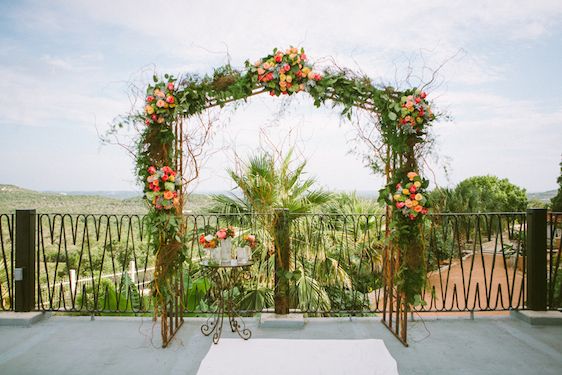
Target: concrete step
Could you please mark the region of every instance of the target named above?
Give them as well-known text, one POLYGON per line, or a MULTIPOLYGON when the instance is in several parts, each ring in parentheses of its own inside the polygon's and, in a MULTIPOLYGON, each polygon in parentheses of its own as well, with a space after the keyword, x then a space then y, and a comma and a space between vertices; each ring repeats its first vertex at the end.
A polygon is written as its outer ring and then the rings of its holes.
POLYGON ((292 329, 300 329, 304 328, 304 314, 296 314, 280 315, 273 313, 262 313, 260 319, 260 328, 269 328, 292 329))
POLYGON ((49 312, 13 312, 9 311, 7 312, 0 312, 0 326, 19 326, 28 327, 35 323, 36 323, 51 316, 53 314, 49 312))
POLYGON ((516 310, 510 312, 510 316, 524 321, 532 325, 562 325, 562 311, 553 310, 547 311, 516 310))

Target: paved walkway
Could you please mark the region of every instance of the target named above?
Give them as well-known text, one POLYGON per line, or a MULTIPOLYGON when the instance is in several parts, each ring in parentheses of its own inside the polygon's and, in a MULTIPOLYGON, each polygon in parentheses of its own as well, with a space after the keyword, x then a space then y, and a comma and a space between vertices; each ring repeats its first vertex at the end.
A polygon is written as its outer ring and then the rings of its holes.
MULTIPOLYGON (((258 329, 256 320, 250 320, 249 324, 255 338, 311 339, 359 339, 378 338, 383 339, 387 347, 398 363, 400 374, 559 374, 562 367, 562 326, 537 327, 509 318, 479 318, 475 320, 445 319, 410 322, 409 328, 411 347, 404 348, 376 318, 354 318, 310 319, 302 330, 258 329)), ((0 327, 0 375, 21 374, 81 374, 137 374, 196 374, 199 364, 211 346, 211 339, 200 334, 201 319, 189 319, 168 349, 160 349, 159 326, 146 318, 98 318, 93 322, 87 317, 53 317, 29 328, 15 327, 0 327)), ((251 360, 251 353, 240 360, 251 360)), ((230 331, 223 337, 231 337, 230 331)))

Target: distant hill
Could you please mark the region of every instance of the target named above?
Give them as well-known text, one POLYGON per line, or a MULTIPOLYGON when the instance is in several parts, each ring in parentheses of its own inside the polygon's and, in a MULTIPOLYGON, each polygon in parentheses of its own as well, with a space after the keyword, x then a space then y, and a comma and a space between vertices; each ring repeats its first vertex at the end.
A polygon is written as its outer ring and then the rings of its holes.
POLYGON ((557 190, 550 190, 548 191, 531 193, 527 193, 527 196, 529 200, 535 199, 540 201, 544 203, 550 203, 551 198, 552 198, 557 195, 557 190))
MULTIPOLYGON (((142 214, 147 212, 147 208, 139 192, 39 192, 12 185, 0 185, 0 213, 10 213, 18 209, 35 209, 40 213, 77 213, 124 214, 142 214)), ((211 198, 205 195, 194 194, 190 195, 190 211, 196 212, 209 205, 211 198)))

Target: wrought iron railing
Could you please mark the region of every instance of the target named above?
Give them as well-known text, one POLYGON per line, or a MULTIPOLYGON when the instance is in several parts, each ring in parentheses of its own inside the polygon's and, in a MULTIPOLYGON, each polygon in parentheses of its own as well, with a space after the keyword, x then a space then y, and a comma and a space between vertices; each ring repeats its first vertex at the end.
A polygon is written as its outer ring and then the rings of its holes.
POLYGON ((15 236, 14 227, 15 227, 13 214, 0 214, 0 310, 13 310, 14 292, 14 276, 13 272, 14 268, 14 240, 15 236))
MULTIPOLYGON (((154 257, 148 243, 145 218, 138 215, 80 215, 38 214, 37 219, 37 309, 87 313, 152 313, 152 303, 150 295, 154 257)), ((525 308, 525 237, 526 217, 524 213, 487 213, 483 214, 433 214, 423 232, 427 248, 428 282, 416 310, 437 312, 460 311, 493 311, 525 308)), ((290 218, 291 259, 290 302, 292 310, 318 315, 378 313, 382 311, 382 250, 384 246, 384 214, 308 214, 290 218)), ((187 260, 184 272, 184 305, 188 313, 201 314, 213 311, 215 298, 199 262, 209 256, 198 240, 201 234, 215 233, 218 228, 233 225, 240 234, 255 234, 257 241, 250 275, 237 290, 241 311, 249 313, 273 309, 274 268, 271 215, 255 214, 194 214, 186 216, 187 230, 185 237, 187 260)), ((556 236, 560 225, 550 226, 549 269, 549 299, 551 307, 560 305, 560 243, 556 236)), ((6 216, 2 225, 13 229, 13 222, 6 216)), ((561 214, 552 214, 551 222, 559 223, 561 214)))
POLYGON ((556 212, 554 213, 549 213, 547 220, 547 232, 548 230, 547 240, 547 306, 552 309, 562 308, 562 264, 561 260, 562 246, 562 212, 556 212))

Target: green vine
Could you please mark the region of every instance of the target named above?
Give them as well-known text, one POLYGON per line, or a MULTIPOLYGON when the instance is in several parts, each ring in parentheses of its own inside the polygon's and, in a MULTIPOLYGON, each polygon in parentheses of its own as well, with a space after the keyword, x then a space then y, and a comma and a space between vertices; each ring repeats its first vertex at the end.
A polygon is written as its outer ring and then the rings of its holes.
POLYGON ((406 215, 393 198, 398 183, 411 183, 421 190, 427 188, 428 180, 407 181, 409 173, 418 173, 415 153, 416 145, 426 142, 427 129, 435 118, 425 92, 415 88, 400 91, 392 87, 377 87, 370 78, 339 69, 326 69, 319 73, 309 62, 304 50, 291 47, 285 50, 274 49, 272 53, 252 63, 246 60, 244 70, 237 70, 228 65, 215 69, 213 74, 202 76, 188 74, 178 78, 166 74, 162 79, 154 76, 154 83, 147 87, 145 104, 141 112, 132 114, 125 122, 143 122, 145 126, 138 139, 137 146, 136 172, 145 189, 145 196, 149 205, 148 224, 151 229, 151 241, 161 262, 156 293, 161 303, 169 301, 171 280, 167 274, 178 269, 185 258, 182 248, 182 223, 181 206, 172 211, 156 206, 154 192, 147 180, 152 174, 150 168, 160 169, 169 166, 175 169, 176 137, 174 126, 178 119, 198 114, 213 106, 222 107, 229 103, 263 93, 268 93, 273 96, 291 95, 301 92, 309 93, 317 107, 329 102, 341 107, 341 115, 350 118, 357 107, 377 114, 383 142, 390 149, 389 156, 382 162, 395 168, 392 179, 387 187, 381 191, 380 199, 393 207, 392 222, 392 241, 400 248, 402 264, 396 282, 407 297, 408 304, 417 302, 425 279, 424 254, 421 227, 430 204, 424 194, 423 199, 423 211, 414 208, 411 214, 406 215))

